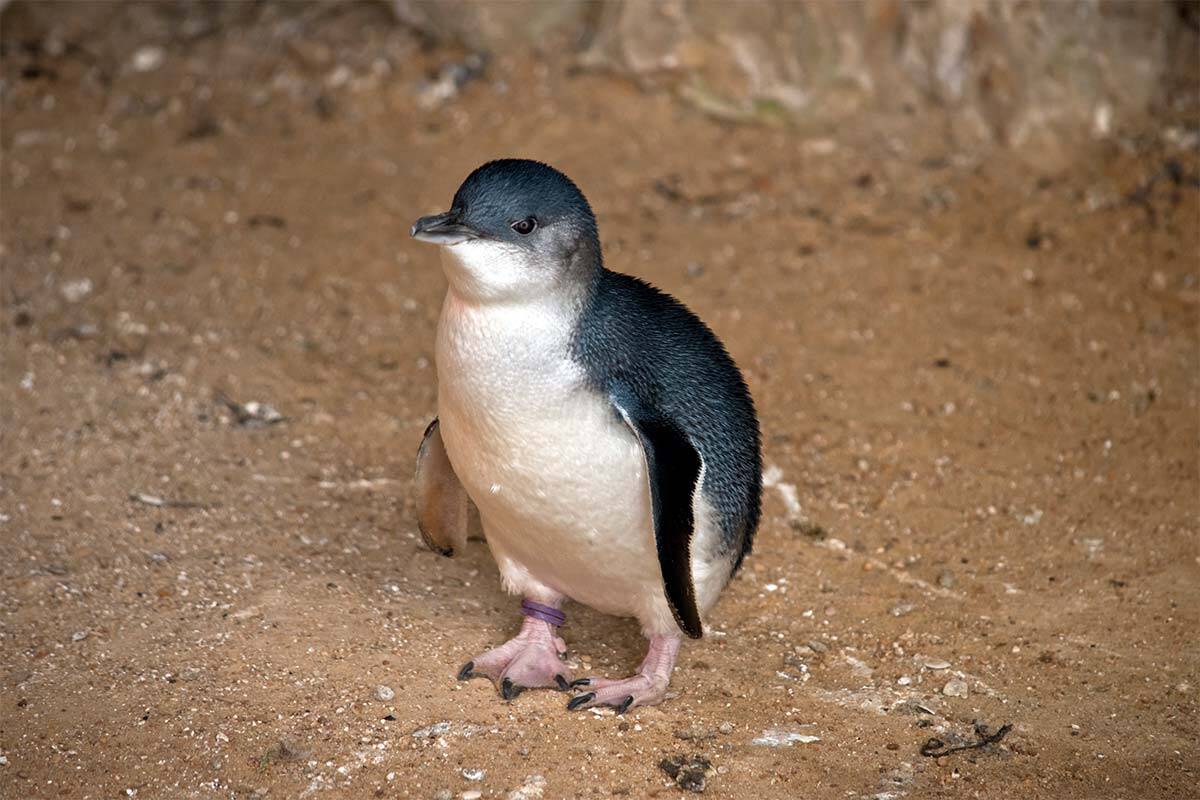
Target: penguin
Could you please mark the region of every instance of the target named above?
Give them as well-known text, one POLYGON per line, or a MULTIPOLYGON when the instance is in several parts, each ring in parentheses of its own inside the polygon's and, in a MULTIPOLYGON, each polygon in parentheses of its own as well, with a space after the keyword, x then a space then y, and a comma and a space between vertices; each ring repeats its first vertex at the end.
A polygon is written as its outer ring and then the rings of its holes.
POLYGON ((459 680, 486 675, 508 701, 527 688, 554 688, 571 694, 568 710, 611 705, 620 713, 663 700, 683 637, 701 639, 704 619, 751 549, 761 512, 761 434, 753 400, 740 370, 714 332, 680 301, 637 278, 605 267, 594 213, 580 189, 564 173, 536 160, 504 159, 484 163, 463 180, 447 212, 417 219, 410 232, 415 240, 439 245, 448 285, 436 334, 437 412, 419 446, 415 481, 419 530, 428 546, 447 557, 463 549, 473 505, 507 592, 521 597, 522 627, 514 638, 462 665, 459 680), (558 629, 566 622, 562 604, 569 599, 611 615, 636 618, 649 642, 646 656, 632 677, 572 676, 558 629))

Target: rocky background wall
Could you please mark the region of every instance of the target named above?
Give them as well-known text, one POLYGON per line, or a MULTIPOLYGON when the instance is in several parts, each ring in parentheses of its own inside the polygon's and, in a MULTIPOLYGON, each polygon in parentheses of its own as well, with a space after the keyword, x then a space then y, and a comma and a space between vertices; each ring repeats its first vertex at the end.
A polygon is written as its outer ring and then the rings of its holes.
POLYGON ((951 110, 948 133, 960 140, 1010 144, 1040 159, 1052 158, 1079 135, 1105 136, 1148 113, 1196 112, 1196 90, 1200 66, 1200 4, 1193 2, 1067 2, 1063 0, 866 0, 862 2, 709 2, 681 0, 614 0, 610 2, 429 3, 392 0, 395 17, 438 41, 454 41, 482 53, 528 45, 583 68, 614 70, 651 89, 666 89, 710 114, 731 120, 808 125, 835 123, 863 110, 911 113, 930 107, 951 110))
MULTIPOLYGON (((1105 137, 1137 125, 1150 113, 1195 129, 1200 106, 1200 3, 1193 0, 914 0, 705 2, 701 0, 568 0, 558 3, 524 0, 498 2, 383 0, 396 24, 417 32, 429 45, 457 45, 480 60, 532 50, 560 69, 606 70, 625 76, 647 91, 667 91, 709 115, 733 122, 823 128, 851 119, 856 113, 899 114, 946 111, 936 117, 954 146, 1000 143, 1049 168, 1062 162, 1080 137, 1105 137)), ((187 40, 211 35, 228 18, 247 18, 260 3, 202 4, 177 3, 175 37, 187 40)), ((29 32, 33 39, 61 24, 56 2, 16 3, 0 0, 3 23, 29 32)), ((86 14, 74 8, 68 24, 78 27, 111 14, 111 3, 91 3, 86 14)), ((86 29, 55 31, 60 44, 87 34, 86 29)), ((309 3, 312 17, 340 4, 309 3)), ((146 24, 162 27, 162 14, 146 24)))

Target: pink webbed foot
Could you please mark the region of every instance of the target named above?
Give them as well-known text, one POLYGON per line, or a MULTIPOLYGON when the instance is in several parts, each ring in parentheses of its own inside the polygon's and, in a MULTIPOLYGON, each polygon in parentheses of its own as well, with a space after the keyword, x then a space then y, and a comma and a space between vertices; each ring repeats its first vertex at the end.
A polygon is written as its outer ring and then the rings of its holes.
POLYGON ((520 634, 502 645, 480 655, 463 665, 458 674, 459 681, 482 675, 492 680, 505 700, 512 700, 527 688, 551 688, 566 691, 571 684, 571 670, 562 659, 566 649, 563 640, 556 635, 556 629, 547 622, 526 616, 520 634))
POLYGON ((664 698, 681 640, 676 636, 657 635, 652 637, 647 654, 635 675, 621 680, 613 680, 601 678, 585 678, 575 681, 570 685, 582 692, 568 701, 568 711, 598 706, 614 706, 619 714, 631 708, 656 704, 664 698))

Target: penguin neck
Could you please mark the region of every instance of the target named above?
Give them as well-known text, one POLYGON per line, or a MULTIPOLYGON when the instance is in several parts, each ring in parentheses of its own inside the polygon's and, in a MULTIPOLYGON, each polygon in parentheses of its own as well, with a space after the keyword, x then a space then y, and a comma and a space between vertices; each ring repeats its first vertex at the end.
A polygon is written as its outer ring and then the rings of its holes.
POLYGON ((448 301, 483 312, 487 308, 540 310, 577 318, 594 291, 603 268, 598 244, 585 240, 562 256, 549 258, 500 243, 488 242, 468 242, 443 249, 443 266, 448 282, 448 301))

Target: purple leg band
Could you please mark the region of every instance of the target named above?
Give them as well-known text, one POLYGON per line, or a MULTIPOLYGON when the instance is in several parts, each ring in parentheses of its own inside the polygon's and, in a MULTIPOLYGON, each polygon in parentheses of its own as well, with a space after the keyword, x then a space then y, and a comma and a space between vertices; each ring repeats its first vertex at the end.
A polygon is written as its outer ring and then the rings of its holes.
POLYGON ((557 627, 562 626, 565 622, 565 615, 558 609, 525 598, 522 603, 522 613, 526 616, 541 620, 557 627))

